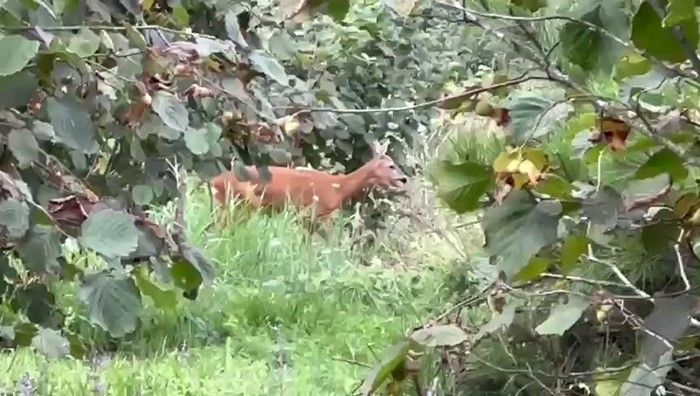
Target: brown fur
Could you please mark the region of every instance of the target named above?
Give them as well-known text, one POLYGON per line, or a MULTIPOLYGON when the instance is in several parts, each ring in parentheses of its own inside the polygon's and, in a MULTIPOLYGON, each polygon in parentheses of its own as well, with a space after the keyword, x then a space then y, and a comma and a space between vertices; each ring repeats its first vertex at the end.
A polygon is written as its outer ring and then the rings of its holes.
POLYGON ((264 184, 254 166, 246 168, 250 176, 250 180, 244 181, 239 180, 233 171, 224 172, 211 180, 211 185, 215 200, 221 205, 226 205, 231 197, 244 200, 256 208, 270 207, 279 210, 288 202, 300 208, 308 208, 312 210, 312 214, 315 219, 326 220, 333 216, 343 205, 359 197, 370 189, 376 187, 395 189, 403 189, 408 179, 396 166, 393 160, 385 154, 387 146, 374 146, 374 158, 352 173, 335 175, 316 170, 296 169, 281 167, 268 167, 271 177, 269 183, 264 184))

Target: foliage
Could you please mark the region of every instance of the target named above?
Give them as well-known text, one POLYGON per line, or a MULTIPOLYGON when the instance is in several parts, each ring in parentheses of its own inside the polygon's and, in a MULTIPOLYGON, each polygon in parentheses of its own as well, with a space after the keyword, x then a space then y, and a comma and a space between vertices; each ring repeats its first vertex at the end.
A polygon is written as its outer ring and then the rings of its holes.
MULTIPOLYGON (((213 286, 202 290, 196 301, 180 302, 171 310, 163 312, 156 299, 143 295, 139 326, 136 331, 116 340, 100 328, 91 328, 88 308, 80 303, 80 290, 73 284, 61 284, 55 290, 58 305, 69 308, 65 330, 75 331, 89 348, 84 359, 69 358, 48 361, 33 351, 25 348, 0 355, 0 365, 7 370, 0 380, 0 387, 8 392, 19 392, 25 386, 33 386, 33 394, 81 394, 88 390, 104 394, 149 392, 159 394, 170 392, 259 394, 263 393, 320 394, 349 394, 367 369, 363 366, 376 360, 377 345, 389 345, 396 336, 442 307, 447 266, 442 264, 449 255, 426 256, 425 260, 437 264, 429 275, 417 267, 400 270, 377 264, 374 257, 389 258, 377 246, 368 251, 348 248, 347 232, 339 225, 330 231, 329 239, 307 238, 300 213, 290 210, 271 216, 236 205, 229 213, 236 227, 211 227, 212 212, 206 188, 192 183, 188 189, 186 215, 191 242, 209 254, 217 269, 217 280, 213 286), (368 268, 363 261, 376 262, 368 268)), ((149 211, 155 221, 161 222, 170 218, 175 206, 171 204, 149 211)), ((162 288, 151 273, 150 281, 162 288)), ((414 252, 422 257, 423 248, 414 252)), ((437 245, 435 254, 443 254, 437 245)))
MULTIPOLYGON (((408 112, 362 111, 368 107, 390 106, 408 99, 435 100, 441 80, 467 72, 453 49, 445 53, 446 62, 428 69, 421 66, 425 57, 458 42, 459 27, 445 23, 424 30, 421 21, 399 21, 392 8, 372 0, 351 8, 349 2, 334 2, 320 8, 328 15, 301 23, 291 21, 290 3, 145 1, 137 5, 122 3, 8 0, 0 3, 0 49, 13 54, 0 61, 0 240, 3 250, 2 302, 14 313, 8 320, 16 328, 26 326, 44 336, 41 346, 72 335, 64 327, 64 309, 56 304, 53 286, 63 282, 78 282, 91 322, 119 339, 138 328, 143 296, 154 298, 163 310, 198 296, 200 287, 210 284, 216 276, 211 261, 190 243, 184 233, 182 171, 195 173, 205 181, 222 170, 244 164, 308 165, 352 171, 367 160, 374 139, 390 140, 390 152, 402 167, 413 166, 400 151, 429 119, 428 112, 408 118, 408 112), (167 203, 179 198, 180 209, 173 218, 157 224, 146 215, 147 210, 167 203), (95 260, 89 267, 73 261, 64 252, 65 241, 74 241, 95 260), (54 334, 44 329, 64 330, 54 334)), ((40 350, 60 350, 60 343, 40 350)))
POLYGON ((450 314, 400 340, 370 372, 360 390, 368 395, 388 383, 394 393, 410 378, 417 387, 431 382, 415 357, 428 348, 462 360, 458 366, 499 368, 488 377, 455 375, 452 392, 473 388, 511 393, 543 394, 584 387, 609 395, 693 388, 699 374, 693 364, 697 303, 700 202, 695 175, 699 164, 697 142, 700 67, 696 2, 679 0, 493 1, 466 2, 459 6, 444 2, 268 2, 146 1, 141 4, 10 0, 0 3, 0 48, 15 55, 0 60, 0 197, 1 289, 4 304, 13 314, 13 344, 31 345, 50 356, 64 355, 71 334, 61 330, 65 315, 55 302, 54 285, 77 281, 90 321, 119 338, 137 329, 144 294, 165 310, 198 296, 200 287, 213 282, 212 262, 186 239, 181 168, 207 179, 224 168, 248 164, 300 165, 352 170, 368 159, 373 139, 390 139, 390 152, 404 168, 416 166, 400 147, 413 145, 419 132, 433 127, 432 118, 481 117, 504 131, 497 156, 482 153, 437 163, 431 175, 443 201, 458 214, 483 211, 482 225, 493 278, 482 294, 459 304, 469 308, 486 302, 494 316, 486 323, 469 323, 450 314), (162 227, 148 218, 143 210, 178 199, 177 214, 162 227), (95 258, 91 268, 68 260, 61 244, 70 239, 95 258), (477 74, 471 64, 487 64, 495 72, 477 74), (480 350, 497 361, 484 363, 480 350))
MULTIPOLYGON (((458 214, 481 212, 486 252, 496 274, 482 294, 458 303, 457 315, 443 315, 417 332, 453 324, 467 331, 465 343, 440 349, 444 360, 459 359, 467 374, 454 372, 449 394, 477 389, 505 394, 560 394, 585 388, 599 395, 694 393, 700 373, 688 362, 696 359, 698 296, 695 283, 698 275, 698 186, 694 175, 698 169, 698 142, 700 75, 696 1, 608 1, 588 0, 580 2, 468 2, 461 6, 438 1, 416 5, 416 9, 434 7, 442 10, 441 19, 466 22, 471 36, 510 45, 505 62, 495 67, 492 78, 465 85, 461 91, 450 90, 449 106, 439 106, 446 119, 467 116, 488 118, 503 130, 504 148, 495 159, 473 154, 437 163, 431 175, 444 203, 458 214), (487 303, 494 316, 488 323, 470 322, 461 310, 487 303), (475 365, 490 373, 483 377, 475 374, 475 365), (493 350, 504 350, 503 359, 493 350)), ((375 379, 382 367, 394 373, 396 358, 377 365, 368 378, 375 379)), ((386 377, 389 389, 396 390, 409 377, 393 375, 386 377)), ((414 356, 423 348, 412 346, 400 349, 402 356, 414 356)), ((427 386, 432 379, 417 372, 410 372, 427 386)))

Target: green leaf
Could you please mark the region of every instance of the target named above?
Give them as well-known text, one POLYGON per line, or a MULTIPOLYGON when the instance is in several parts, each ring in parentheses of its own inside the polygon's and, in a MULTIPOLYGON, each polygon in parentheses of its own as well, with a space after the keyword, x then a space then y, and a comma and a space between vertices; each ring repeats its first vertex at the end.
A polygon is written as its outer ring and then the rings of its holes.
POLYGON ((350 0, 324 0, 327 5, 327 9, 326 13, 332 17, 337 23, 343 20, 347 14, 350 8, 350 0))
POLYGON ((655 297, 655 306, 653 310, 644 320, 645 328, 653 333, 642 332, 641 349, 641 355, 643 358, 643 362, 652 367, 656 367, 663 355, 671 350, 663 340, 673 344, 681 337, 683 336, 690 325, 690 317, 697 312, 698 297, 691 295, 681 295, 676 297, 655 297))
POLYGON ((37 160, 40 148, 32 132, 26 129, 14 129, 7 135, 7 143, 8 147, 14 156, 18 161, 19 168, 27 168, 32 162, 37 160))
MULTIPOLYGON (((594 70, 598 65, 601 54, 600 51, 604 38, 600 32, 590 28, 582 23, 570 21, 564 24, 560 34, 562 48, 566 57, 573 63, 577 65, 586 71, 594 70)), ((578 19, 598 26, 603 25, 600 16, 600 6, 598 6, 578 19)))
POLYGON ((641 242, 646 252, 653 253, 662 253, 666 251, 675 244, 680 232, 678 224, 674 222, 663 221, 653 224, 651 224, 642 228, 641 235, 641 242))
POLYGON ((137 325, 140 312, 142 308, 141 296, 133 280, 122 275, 116 275, 106 271, 102 271, 97 273, 86 275, 84 281, 80 286, 79 293, 81 300, 86 304, 90 321, 98 325, 105 330, 113 337, 121 337, 134 331, 137 325))
POLYGON ((61 335, 60 331, 48 328, 41 328, 33 338, 31 344, 39 353, 50 359, 57 359, 62 358, 68 355, 70 351, 70 345, 67 339, 61 335))
POLYGON ((457 165, 449 164, 444 164, 438 168, 436 177, 438 186, 438 193, 442 200, 453 210, 460 214, 477 209, 480 203, 480 199, 488 190, 492 186, 494 176, 490 167, 474 162, 465 162, 457 165))
POLYGON ((384 0, 385 4, 396 12, 399 16, 404 17, 408 17, 411 12, 415 6, 417 0, 384 0))
POLYGON ((519 306, 519 304, 513 302, 506 305, 502 312, 498 315, 493 317, 489 322, 481 327, 475 336, 473 342, 478 341, 486 335, 503 329, 507 329, 513 322, 516 310, 519 306))
POLYGON ((514 5, 518 6, 531 12, 535 12, 542 8, 547 6, 547 0, 510 0, 509 2, 514 5))
POLYGON ((37 139, 44 141, 51 141, 55 140, 56 136, 54 129, 52 125, 48 123, 36 120, 32 124, 32 131, 37 139))
POLYGON ((72 37, 71 38, 68 45, 67 50, 83 58, 91 57, 99 49, 100 41, 100 37, 87 27, 82 27, 77 34, 72 37))
POLYGON ((186 291, 197 289, 202 284, 203 278, 201 274, 193 264, 186 260, 182 259, 183 260, 177 260, 172 263, 171 270, 171 276, 176 287, 178 287, 186 291))
POLYGON ((34 323, 21 323, 14 326, 14 341, 17 346, 27 347, 31 345, 34 338, 38 333, 40 331, 34 323))
POLYGON ((542 248, 551 244, 556 241, 558 220, 562 207, 558 201, 545 201, 535 202, 526 191, 521 190, 511 194, 500 206, 490 207, 486 212, 484 218, 484 231, 486 239, 486 246, 490 253, 500 256, 499 269, 503 270, 508 278, 518 273, 528 262, 530 258, 542 248))
POLYGON ((652 66, 651 62, 645 57, 634 52, 631 52, 622 57, 615 67, 614 74, 614 78, 618 80, 622 80, 629 77, 637 76, 646 74, 651 70, 652 66))
POLYGON ((625 206, 629 208, 638 203, 651 203, 659 198, 668 191, 671 185, 671 176, 667 173, 661 173, 657 175, 649 178, 638 180, 632 180, 622 194, 624 199, 625 206))
POLYGON ((167 126, 178 131, 185 132, 189 130, 189 114, 183 102, 173 95, 164 91, 159 91, 153 96, 152 107, 155 113, 157 113, 165 124, 167 126))
POLYGON ((667 375, 673 369, 674 361, 672 352, 668 352, 659 359, 659 363, 651 366, 643 363, 636 366, 632 369, 628 377, 623 383, 619 392, 619 396, 634 395, 648 395, 652 396, 654 394, 649 390, 657 389, 664 384, 667 375))
POLYGON ((281 65, 274 59, 268 56, 262 50, 254 50, 249 56, 250 60, 255 67, 257 69, 283 86, 287 86, 289 82, 289 78, 286 73, 282 65, 281 65))
POLYGON ((410 345, 409 341, 403 341, 393 346, 384 353, 381 360, 370 371, 361 385, 359 389, 360 394, 364 396, 368 396, 372 394, 388 379, 395 370, 405 364, 408 353, 410 349, 410 345))
POLYGON ((551 260, 547 258, 543 257, 534 257, 530 259, 527 265, 520 270, 513 278, 513 280, 518 281, 526 282, 537 279, 539 275, 547 270, 551 264, 551 260))
POLYGON ((593 224, 601 225, 607 228, 614 227, 617 223, 618 215, 622 202, 622 198, 616 190, 608 186, 604 186, 591 197, 584 200, 582 204, 584 215, 590 219, 593 224))
POLYGON ((215 277, 215 272, 214 267, 210 260, 206 257, 200 249, 190 246, 182 247, 182 253, 185 259, 190 262, 201 276, 202 281, 206 284, 210 284, 215 277))
POLYGON ((571 294, 566 304, 558 304, 552 309, 548 318, 534 330, 541 335, 561 335, 578 321, 582 314, 589 305, 589 301, 585 298, 571 294))
POLYGON ((126 256, 137 248, 138 244, 138 233, 132 217, 127 213, 110 209, 104 209, 91 213, 81 226, 81 235, 79 239, 80 243, 86 247, 94 250, 108 258, 114 258, 126 256))
POLYGON ((190 17, 186 8, 182 6, 177 6, 173 8, 172 14, 175 21, 179 26, 184 27, 189 27, 190 17))
POLYGON ((29 230, 29 207, 24 203, 11 198, 4 201, 0 202, 0 226, 4 227, 9 237, 13 239, 21 238, 29 230))
POLYGON ((443 346, 455 346, 467 340, 467 334, 460 328, 454 325, 437 325, 415 331, 411 336, 412 340, 421 345, 430 347, 443 346))
POLYGON ((136 270, 134 274, 137 285, 142 294, 146 295, 152 299, 154 303, 159 309, 173 311, 177 305, 177 295, 175 290, 164 290, 151 281, 145 268, 141 267, 140 269, 136 270))
POLYGON ((15 311, 22 310, 31 322, 45 326, 52 322, 54 310, 55 298, 53 294, 48 289, 46 285, 39 283, 31 283, 20 288, 16 289, 12 300, 11 305, 15 311))
MULTIPOLYGON (((685 52, 673 33, 671 27, 663 27, 662 20, 648 1, 644 1, 640 6, 635 15, 632 22, 632 30, 631 37, 633 42, 636 47, 647 52, 651 55, 662 60, 677 63, 682 62, 686 60, 685 52)), ((686 39, 692 48, 697 48, 698 44, 698 24, 694 15, 689 18, 683 18, 673 17, 676 23, 674 27, 680 27, 685 35, 686 39)))
POLYGON ((126 29, 125 34, 129 41, 134 47, 144 51, 147 49, 148 45, 142 33, 135 28, 129 23, 124 23, 126 29))
POLYGON ((665 148, 658 151, 654 154, 643 164, 636 170, 634 178, 639 179, 645 179, 657 176, 663 173, 667 173, 672 177, 672 181, 677 182, 681 182, 687 178, 688 174, 688 170, 685 165, 685 163, 679 156, 669 149, 665 148))
POLYGON ((25 70, 14 74, 6 76, 0 76, 0 109, 6 109, 26 105, 31 99, 38 87, 38 81, 36 75, 27 70, 25 70))
POLYGON ((517 142, 521 143, 533 138, 540 138, 554 131, 567 117, 573 108, 568 102, 564 101, 564 94, 563 90, 557 90, 553 92, 558 95, 554 98, 547 98, 540 94, 535 94, 523 92, 518 92, 508 99, 506 106, 509 110, 514 138, 517 142))
POLYGON ((669 0, 667 6, 667 13, 662 22, 663 27, 669 27, 678 26, 684 23, 691 23, 695 18, 695 12, 696 0, 669 0))
POLYGON ((595 371, 601 373, 594 376, 595 384, 595 396, 620 396, 620 389, 628 376, 630 371, 629 369, 614 373, 608 373, 605 367, 595 368, 595 371))
POLYGON ((201 129, 195 130, 196 129, 191 129, 184 133, 184 137, 185 143, 187 147, 193 154, 197 155, 201 155, 206 154, 209 150, 209 145, 205 131, 201 129))
POLYGON ((57 138, 64 144, 71 148, 80 150, 87 154, 90 154, 96 151, 95 132, 93 124, 88 113, 81 103, 75 97, 66 95, 59 99, 51 97, 47 101, 47 112, 57 138))
POLYGON ((56 273, 60 268, 58 261, 58 257, 62 254, 61 241, 61 235, 54 226, 35 225, 31 230, 27 238, 17 245, 17 251, 26 268, 37 274, 52 272, 56 273))
POLYGON ((561 249, 561 269, 564 274, 569 274, 579 262, 581 256, 587 253, 589 243, 591 242, 587 237, 579 235, 571 235, 563 242, 561 249))
POLYGON ((77 335, 73 334, 68 334, 69 343, 70 355, 74 358, 79 360, 84 358, 88 351, 87 347, 83 341, 77 335))
POLYGON ((24 68, 37 53, 39 48, 39 42, 27 39, 18 35, 0 37, 0 53, 5 54, 4 61, 0 61, 0 76, 7 76, 18 72, 24 68))
POLYGON ((245 39, 241 33, 237 14, 231 9, 226 13, 225 18, 225 26, 228 37, 235 43, 240 45, 245 48, 249 47, 245 39))
POLYGON ((9 255, 0 256, 0 296, 5 295, 10 295, 14 289, 14 285, 19 279, 17 272, 9 263, 9 255))
POLYGON ((571 192, 574 188, 573 185, 566 180, 559 176, 554 174, 548 174, 541 180, 540 180, 534 190, 540 193, 545 194, 551 197, 568 200, 572 199, 571 192))
POLYGON ((141 205, 146 205, 150 203, 154 196, 153 188, 149 185, 135 185, 132 190, 132 198, 136 204, 141 205))

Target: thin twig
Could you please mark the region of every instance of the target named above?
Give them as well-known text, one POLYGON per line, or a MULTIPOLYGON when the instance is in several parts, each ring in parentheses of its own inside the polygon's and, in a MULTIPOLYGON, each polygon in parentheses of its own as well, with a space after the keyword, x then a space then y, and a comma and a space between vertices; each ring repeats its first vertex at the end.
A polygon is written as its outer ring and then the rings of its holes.
MULTIPOLYGON (((47 32, 56 31, 76 31, 81 29, 100 30, 115 32, 122 32, 127 30, 127 27, 123 26, 105 25, 76 25, 54 26, 20 26, 4 27, 5 30, 12 32, 20 32, 33 30, 37 27, 47 32)), ((155 30, 192 37, 203 37, 218 40, 218 38, 211 35, 200 33, 174 29, 158 25, 132 25, 131 28, 138 30, 155 30)))
POLYGON ((521 84, 528 81, 539 80, 551 81, 550 78, 543 76, 526 76, 526 75, 505 82, 491 85, 470 90, 460 93, 448 96, 444 98, 432 100, 417 104, 398 107, 380 108, 346 109, 323 107, 299 108, 299 106, 290 106, 276 107, 275 110, 298 110, 296 114, 318 112, 327 112, 339 114, 360 114, 410 111, 425 108, 432 107, 451 100, 466 98, 502 88, 521 84))
POLYGON ((505 373, 516 374, 524 375, 530 378, 543 388, 548 393, 553 396, 556 394, 548 387, 537 377, 533 371, 531 366, 526 361, 525 364, 528 370, 518 369, 510 369, 498 366, 484 359, 473 353, 469 354, 475 359, 481 363, 491 368, 505 373))
POLYGON ((559 279, 572 282, 577 282, 600 286, 605 287, 612 287, 627 288, 628 286, 624 284, 616 282, 600 280, 580 277, 548 273, 539 274, 542 279, 543 278, 559 279))
MULTIPOLYGON (((698 58, 695 47, 691 45, 686 34, 680 26, 675 26, 671 29, 673 34, 680 45, 687 59, 690 61, 694 71, 700 76, 700 58, 698 58)), ((661 20, 667 16, 663 6, 659 2, 658 0, 651 0, 649 3, 661 20)))
MULTIPOLYGON (((660 60, 619 37, 602 27, 593 23, 567 16, 561 15, 527 16, 518 16, 484 12, 464 7, 459 6, 455 4, 450 4, 438 1, 437 4, 447 8, 461 11, 466 14, 470 14, 484 18, 517 21, 543 22, 548 21, 566 21, 582 25, 589 29, 600 33, 629 50, 631 50, 638 54, 651 60, 657 65, 679 76, 692 79, 697 77, 690 76, 679 70, 670 67, 660 60)), ((700 70, 695 70, 698 75, 700 75, 700 70)))
POLYGON ((677 242, 674 247, 676 254, 678 267, 681 278, 684 284, 684 291, 690 291, 691 287, 689 280, 686 273, 685 266, 682 255, 680 249, 680 245, 685 236, 685 230, 681 230, 677 242))
POLYGON ((654 300, 649 294, 638 288, 630 281, 614 263, 604 260, 598 258, 594 256, 588 256, 587 259, 593 262, 605 265, 607 267, 629 288, 636 292, 639 295, 652 301, 654 300))
POLYGON ((367 368, 372 368, 372 365, 362 362, 350 359, 346 359, 341 357, 332 357, 331 360, 342 362, 362 367, 367 368))
MULTIPOLYGON (((494 286, 494 282, 485 287, 476 294, 469 298, 458 303, 439 315, 430 322, 437 323, 443 320, 453 312, 465 307, 479 302, 486 299, 486 295, 489 290, 494 286)), ((424 327, 429 326, 427 323, 424 327)))

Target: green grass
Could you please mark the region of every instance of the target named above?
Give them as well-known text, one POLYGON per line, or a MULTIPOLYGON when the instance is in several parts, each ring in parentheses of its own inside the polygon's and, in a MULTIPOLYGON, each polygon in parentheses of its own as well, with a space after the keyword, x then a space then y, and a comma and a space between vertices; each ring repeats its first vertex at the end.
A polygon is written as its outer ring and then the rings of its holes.
MULTIPOLYGON (((232 215, 240 221, 226 229, 210 227, 213 217, 205 194, 194 191, 188 199, 187 218, 191 239, 214 259, 218 275, 211 288, 203 290, 196 301, 181 300, 175 313, 164 313, 153 308, 152 301, 145 297, 141 324, 136 333, 114 343, 101 331, 86 325, 80 309, 74 308, 69 318, 73 326, 83 328, 82 334, 91 345, 91 358, 80 361, 72 359, 48 361, 28 348, 0 356, 0 393, 20 390, 23 381, 34 387, 37 394, 95 394, 95 388, 112 395, 152 394, 299 395, 348 395, 368 369, 350 361, 372 364, 380 354, 408 329, 422 323, 447 304, 444 280, 447 273, 438 263, 414 263, 404 269, 394 269, 382 258, 391 256, 378 251, 353 251, 347 236, 339 226, 325 239, 308 237, 296 215, 290 211, 268 216, 236 209, 232 215), (429 264, 434 268, 431 272, 423 268, 429 264)), ((65 306, 77 306, 75 284, 60 289, 59 301, 65 306)), ((165 207, 155 214, 156 219, 167 222, 172 216, 172 207, 165 207)))

